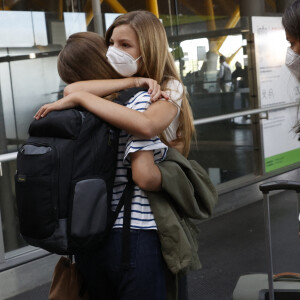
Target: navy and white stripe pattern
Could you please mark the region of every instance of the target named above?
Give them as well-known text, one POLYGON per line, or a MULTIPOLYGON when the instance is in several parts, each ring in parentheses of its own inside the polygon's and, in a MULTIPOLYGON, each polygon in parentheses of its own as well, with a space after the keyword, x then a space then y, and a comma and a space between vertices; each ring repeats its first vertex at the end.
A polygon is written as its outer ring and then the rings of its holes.
MULTIPOLYGON (((155 137, 150 139, 140 139, 128 134, 122 130, 120 134, 119 143, 117 168, 116 173, 113 192, 112 206, 112 210, 115 210, 125 188, 127 181, 127 169, 131 167, 129 154, 137 151, 150 150, 154 150, 154 159, 157 164, 165 158, 167 150, 167 146, 161 142, 159 138, 155 137)), ((131 225, 131 229, 157 229, 154 218, 146 193, 137 186, 135 186, 132 200, 131 225)), ((149 94, 143 91, 138 93, 128 101, 127 107, 142 112, 146 110, 151 103, 149 94)), ((122 208, 114 225, 114 228, 121 228, 123 225, 123 208, 122 208)))

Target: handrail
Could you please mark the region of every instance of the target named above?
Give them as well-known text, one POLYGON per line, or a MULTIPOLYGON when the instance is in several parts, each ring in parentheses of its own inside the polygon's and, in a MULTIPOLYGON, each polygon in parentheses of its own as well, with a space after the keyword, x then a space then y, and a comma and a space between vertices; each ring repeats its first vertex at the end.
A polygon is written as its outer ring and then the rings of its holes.
POLYGON ((0 163, 3 162, 15 160, 17 157, 17 153, 19 152, 11 152, 13 153, 9 153, 0 155, 0 163))
POLYGON ((234 118, 244 116, 257 114, 265 112, 271 111, 288 108, 290 107, 294 107, 299 105, 299 102, 292 102, 294 103, 290 103, 281 105, 274 105, 263 108, 254 109, 250 110, 242 111, 234 113, 227 114, 205 118, 194 120, 194 125, 197 125, 209 123, 220 121, 234 118))
POLYGON ((3 176, 2 166, 2 162, 10 161, 15 160, 17 156, 17 152, 12 152, 14 153, 9 153, 0 155, 0 176, 3 176))
MULTIPOLYGON (((299 104, 298 102, 294 102, 292 103, 288 103, 288 104, 268 106, 269 107, 255 109, 233 113, 216 116, 194 120, 194 125, 197 125, 209 123, 225 120, 243 116, 258 114, 264 112, 272 111, 282 109, 298 106, 299 104)), ((4 154, 0 155, 0 163, 3 162, 15 160, 17 157, 17 152, 11 152, 13 153, 4 154)))

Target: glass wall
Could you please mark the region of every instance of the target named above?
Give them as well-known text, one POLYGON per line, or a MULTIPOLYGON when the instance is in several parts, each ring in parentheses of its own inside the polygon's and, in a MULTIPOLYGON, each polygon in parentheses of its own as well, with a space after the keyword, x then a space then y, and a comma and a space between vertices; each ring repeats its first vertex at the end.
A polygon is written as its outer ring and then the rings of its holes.
MULTIPOLYGON (((69 35, 79 31, 104 31, 119 14, 134 10, 143 9, 150 10, 158 16, 165 27, 171 51, 184 84, 190 96, 190 103, 196 120, 242 111, 257 107, 255 68, 249 16, 281 13, 290 1, 232 0, 207 0, 203 1, 185 0, 146 0, 142 1, 122 0, 104 0, 101 5, 100 26, 93 18, 93 6, 91 0, 46 0, 42 1, 20 0, 0 0, 0 154, 14 152, 26 140, 28 127, 37 109, 44 103, 57 100, 61 95, 65 85, 59 78, 56 68, 57 56, 69 35)), ((212 121, 196 126, 197 132, 196 137, 192 144, 190 158, 197 160, 207 170, 215 185, 230 183, 233 179, 261 174, 259 155, 261 148, 257 138, 260 129, 257 121, 248 115, 217 122, 212 121)), ((0 179, 0 208, 5 251, 9 252, 25 245, 19 234, 15 199, 13 178, 16 166, 15 162, 3 163, 3 175, 0 179)))
POLYGON ((197 134, 197 139, 192 144, 191 150, 189 158, 197 161, 207 170, 210 177, 214 184, 216 185, 251 174, 254 174, 257 167, 256 162, 257 149, 255 146, 253 135, 253 125, 251 119, 247 117, 238 117, 232 119, 200 125, 196 126, 197 134))
MULTIPOLYGON (((228 35, 208 35, 195 33, 187 39, 180 41, 180 47, 182 51, 182 61, 178 64, 181 68, 183 81, 189 93, 192 110, 195 119, 207 118, 251 109, 256 105, 254 99, 250 97, 248 63, 247 40, 244 33, 250 30, 246 27, 234 27, 239 29, 240 33, 233 33, 233 29, 223 29, 224 33, 228 32, 228 35), (222 56, 225 56, 225 72, 221 62, 222 56)), ((252 130, 255 130, 248 117, 241 117, 218 122, 205 124, 197 126, 197 147, 193 147, 190 155, 204 166, 210 174, 220 173, 217 180, 214 176, 215 183, 220 184, 239 177, 254 174, 257 169, 251 149, 249 154, 249 147, 253 147, 252 130), (246 156, 247 165, 242 161, 246 156)))
MULTIPOLYGON (((29 125, 36 111, 42 104, 55 101, 61 96, 65 85, 60 79, 57 72, 57 55, 64 45, 67 38, 70 34, 80 31, 87 31, 86 14, 82 12, 65 12, 60 16, 59 12, 22 11, 6 10, 0 11, 0 142, 0 154, 15 152, 22 143, 27 139, 29 125)), ((2 163, 3 176, 0 177, 0 208, 5 252, 10 252, 26 245, 20 236, 18 228, 17 207, 15 199, 14 176, 16 168, 16 161, 2 163)), ((22 1, 15 1, 16 5, 22 1)))

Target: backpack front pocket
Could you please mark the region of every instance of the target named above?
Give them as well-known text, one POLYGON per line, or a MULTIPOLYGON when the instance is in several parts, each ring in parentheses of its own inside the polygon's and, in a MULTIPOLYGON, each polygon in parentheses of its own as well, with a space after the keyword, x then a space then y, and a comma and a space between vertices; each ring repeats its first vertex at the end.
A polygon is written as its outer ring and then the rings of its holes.
POLYGON ((43 239, 51 236, 55 228, 55 214, 52 200, 51 189, 51 177, 49 176, 34 177, 21 175, 16 175, 16 189, 21 233, 24 235, 32 238, 43 239))
POLYGON ((56 211, 58 190, 57 177, 58 164, 57 155, 55 149, 49 145, 25 144, 20 150, 18 154, 18 169, 15 178, 17 203, 18 207, 21 234, 28 237, 38 239, 45 239, 53 234, 57 222, 56 211))
POLYGON ((70 234, 73 245, 78 248, 86 248, 93 244, 99 242, 106 232, 109 220, 108 215, 110 208, 107 199, 107 190, 105 181, 100 178, 91 178, 78 181, 74 184, 74 192, 71 215, 70 234))

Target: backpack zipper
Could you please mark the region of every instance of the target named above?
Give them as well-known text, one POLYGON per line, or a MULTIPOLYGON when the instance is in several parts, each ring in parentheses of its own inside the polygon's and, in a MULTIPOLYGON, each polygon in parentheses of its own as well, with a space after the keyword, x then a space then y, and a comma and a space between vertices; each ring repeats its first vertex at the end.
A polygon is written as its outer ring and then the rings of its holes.
POLYGON ((86 117, 85 116, 83 112, 82 111, 78 111, 80 114, 81 116, 82 126, 84 122, 86 117))
POLYGON ((111 146, 112 142, 114 139, 114 131, 110 128, 112 127, 108 127, 108 145, 111 146))

